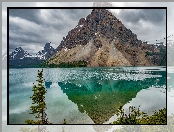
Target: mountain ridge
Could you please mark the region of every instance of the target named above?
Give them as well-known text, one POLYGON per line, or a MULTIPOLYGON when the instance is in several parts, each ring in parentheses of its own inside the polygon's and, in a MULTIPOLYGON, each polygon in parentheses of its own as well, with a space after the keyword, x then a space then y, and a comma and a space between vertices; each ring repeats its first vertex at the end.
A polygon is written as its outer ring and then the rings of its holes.
MULTIPOLYGON (((46 60, 56 53, 57 51, 51 46, 50 45, 51 41, 50 43, 46 43, 44 49, 45 50, 40 50, 35 56, 30 54, 26 51, 22 49, 24 48, 18 47, 9 55, 9 67, 22 67, 20 66, 28 67, 37 66, 39 65, 46 60)), ((6 58, 3 58, 4 62, 6 58)), ((6 55, 5 57, 7 57, 6 55)))

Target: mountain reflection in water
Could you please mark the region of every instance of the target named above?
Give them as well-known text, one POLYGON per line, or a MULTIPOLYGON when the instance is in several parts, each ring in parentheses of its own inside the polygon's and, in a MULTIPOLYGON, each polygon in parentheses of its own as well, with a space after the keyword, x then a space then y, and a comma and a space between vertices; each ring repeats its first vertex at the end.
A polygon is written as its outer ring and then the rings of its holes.
MULTIPOLYGON (((78 110, 82 113, 86 112, 85 113, 92 119, 95 124, 102 124, 110 119, 115 113, 115 106, 119 104, 119 102, 124 105, 125 104, 132 100, 132 98, 135 98, 137 93, 141 90, 144 89, 149 88, 149 86, 156 85, 158 82, 158 85, 165 85, 165 76, 166 78, 165 71, 160 79, 154 78, 147 78, 143 80, 139 80, 135 81, 131 80, 83 80, 70 80, 62 82, 58 82, 58 84, 66 95, 69 97, 67 98, 76 104, 77 104, 78 108, 78 110)), ((152 74, 154 75, 159 75, 158 71, 157 71, 152 74)))

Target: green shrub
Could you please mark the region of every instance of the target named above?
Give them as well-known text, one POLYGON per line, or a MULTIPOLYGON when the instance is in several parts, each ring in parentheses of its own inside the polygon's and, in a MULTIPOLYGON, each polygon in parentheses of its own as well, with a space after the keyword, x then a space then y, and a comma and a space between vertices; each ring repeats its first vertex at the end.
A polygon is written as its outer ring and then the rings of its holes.
POLYGON ((149 116, 149 115, 146 114, 148 113, 142 112, 140 111, 138 106, 138 110, 134 109, 136 108, 132 106, 129 107, 129 113, 127 114, 125 114, 123 107, 120 103, 118 107, 116 107, 116 114, 118 118, 117 119, 117 120, 109 124, 121 124, 119 125, 124 124, 165 124, 167 123, 166 119, 167 120, 166 108, 164 108, 158 111, 159 112, 155 111, 153 115, 149 116))
POLYGON ((174 120, 174 115, 170 115, 172 116, 167 116, 167 125, 124 125, 120 127, 122 128, 118 129, 117 129, 113 132, 174 132, 174 122, 173 124, 174 120))

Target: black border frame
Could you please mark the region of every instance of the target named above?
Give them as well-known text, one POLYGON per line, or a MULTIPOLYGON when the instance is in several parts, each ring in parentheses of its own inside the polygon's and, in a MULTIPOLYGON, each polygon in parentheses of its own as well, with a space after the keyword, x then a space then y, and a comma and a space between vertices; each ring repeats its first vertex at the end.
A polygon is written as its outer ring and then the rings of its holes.
MULTIPOLYGON (((29 124, 9 124, 9 10, 12 9, 165 9, 166 11, 166 39, 165 37, 166 43, 166 67, 165 65, 166 69, 166 113, 167 111, 167 7, 7 7, 7 125, 31 125, 29 124)), ((116 125, 114 124, 33 124, 36 125, 116 125)), ((121 124, 124 125, 129 125, 127 124, 121 124)), ((164 125, 165 124, 158 124, 160 125, 164 125)), ((167 120, 167 116, 166 115, 166 120, 167 120)), ((137 124, 133 124, 131 125, 135 125, 137 124)), ((167 125, 167 122, 166 123, 165 125, 167 125)), ((150 123, 149 125, 151 125, 150 123)), ((154 125, 156 125, 155 123, 154 125)))

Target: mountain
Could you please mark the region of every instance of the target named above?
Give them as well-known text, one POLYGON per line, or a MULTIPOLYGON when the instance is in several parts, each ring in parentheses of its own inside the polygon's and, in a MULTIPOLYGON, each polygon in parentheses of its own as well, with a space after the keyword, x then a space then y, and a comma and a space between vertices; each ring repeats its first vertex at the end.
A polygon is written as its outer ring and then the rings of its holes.
POLYGON ((131 30, 126 28, 119 19, 116 18, 112 13, 105 9, 93 9, 91 13, 85 18, 80 19, 77 26, 70 31, 69 31, 67 36, 63 38, 60 44, 55 50, 59 51, 46 62, 50 65, 56 65, 67 64, 65 63, 71 64, 75 62, 83 61, 88 64, 86 65, 91 67, 96 66, 146 66, 161 65, 161 60, 159 59, 164 59, 164 55, 160 55, 160 48, 158 48, 153 45, 148 45, 147 43, 143 43, 142 41, 137 39, 137 35, 132 32, 131 30))
POLYGON ((28 67, 33 65, 37 65, 36 64, 41 62, 41 60, 40 60, 36 57, 34 57, 31 55, 26 51, 25 51, 20 47, 19 47, 15 49, 16 50, 12 52, 9 56, 9 66, 10 68, 23 67, 28 67))
POLYGON ((44 50, 38 52, 38 53, 35 55, 41 59, 45 59, 45 60, 51 57, 56 53, 57 53, 57 50, 55 49, 51 46, 50 45, 51 41, 50 43, 46 43, 44 49, 44 50))
POLYGON ((35 67, 39 65, 41 63, 49 58, 57 52, 51 45, 50 47, 50 43, 46 43, 44 48, 45 49, 40 51, 34 56, 30 54, 26 51, 25 51, 20 47, 16 48, 15 51, 12 52, 9 56, 9 65, 11 68, 14 67, 33 67, 33 66, 35 67))
POLYGON ((32 55, 31 55, 26 51, 25 51, 20 47, 19 47, 15 49, 16 50, 12 52, 9 56, 9 60, 24 59, 22 58, 28 57, 32 57, 32 55))

